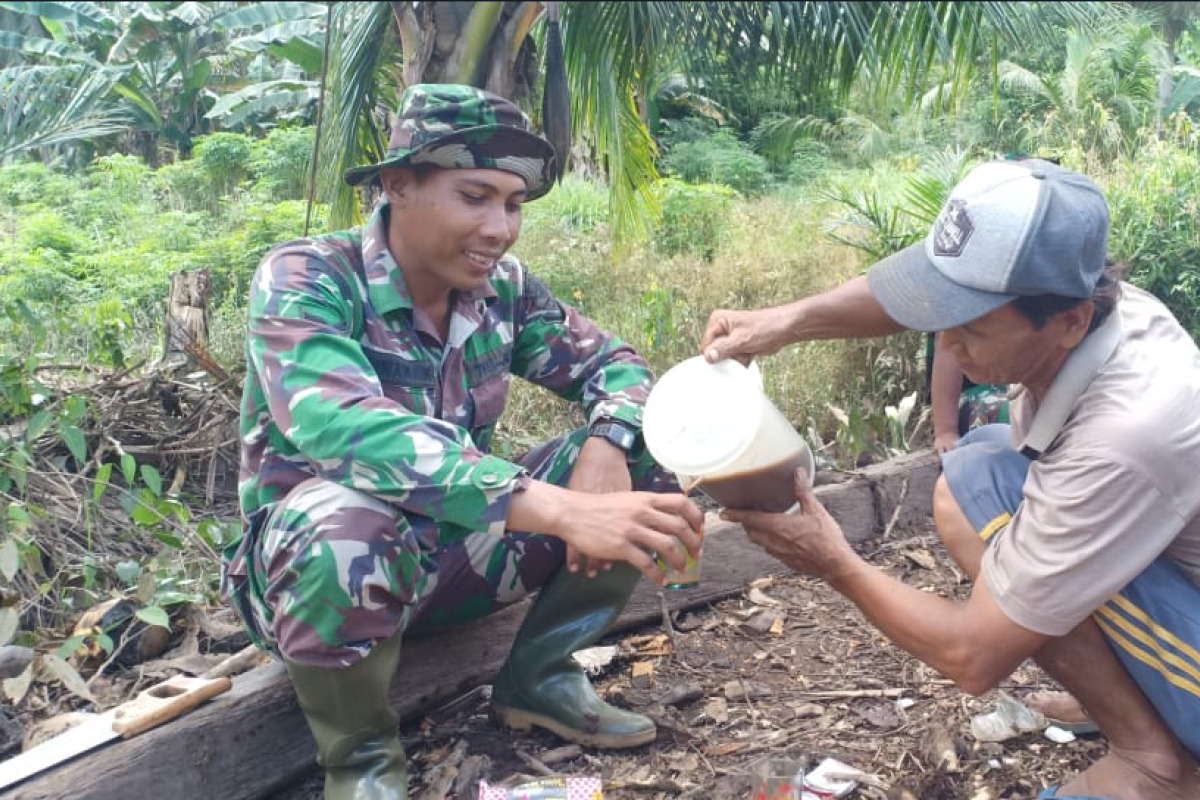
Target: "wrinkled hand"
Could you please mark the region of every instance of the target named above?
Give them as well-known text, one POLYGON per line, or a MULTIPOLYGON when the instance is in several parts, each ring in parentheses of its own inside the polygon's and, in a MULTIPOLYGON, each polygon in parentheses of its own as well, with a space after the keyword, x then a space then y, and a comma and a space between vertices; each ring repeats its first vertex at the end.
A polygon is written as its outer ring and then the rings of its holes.
POLYGON ((739 311, 720 309, 712 312, 701 340, 700 351, 711 364, 725 359, 734 358, 746 365, 756 355, 769 355, 779 351, 786 344, 787 318, 774 308, 749 311, 739 311))
POLYGON ((801 508, 795 513, 773 513, 728 509, 721 512, 722 518, 741 524, 750 539, 787 566, 797 571, 829 581, 835 580, 850 564, 859 560, 847 541, 841 528, 815 497, 804 470, 798 469, 795 476, 795 492, 801 508))
MULTIPOLYGON (((625 453, 602 439, 590 437, 585 440, 575 464, 567 488, 576 491, 600 494, 632 490, 632 478, 629 471, 625 453)), ((610 570, 613 562, 594 558, 589 559, 568 541, 566 552, 566 566, 573 573, 585 566, 588 577, 595 577, 600 570, 610 570)))
POLYGON ((934 438, 934 448, 940 456, 954 449, 960 437, 957 431, 937 433, 934 438))

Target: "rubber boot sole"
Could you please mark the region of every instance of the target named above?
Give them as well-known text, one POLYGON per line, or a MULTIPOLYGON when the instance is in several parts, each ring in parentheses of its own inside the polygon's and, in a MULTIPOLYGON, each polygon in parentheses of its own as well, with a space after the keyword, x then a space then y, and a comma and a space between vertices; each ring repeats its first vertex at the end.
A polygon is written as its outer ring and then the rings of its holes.
POLYGON ((654 741, 657 737, 657 728, 622 735, 597 733, 589 733, 568 727, 548 716, 518 708, 493 704, 493 712, 502 724, 512 729, 525 732, 529 731, 535 726, 548 730, 563 739, 576 744, 603 749, 623 749, 637 747, 654 741))

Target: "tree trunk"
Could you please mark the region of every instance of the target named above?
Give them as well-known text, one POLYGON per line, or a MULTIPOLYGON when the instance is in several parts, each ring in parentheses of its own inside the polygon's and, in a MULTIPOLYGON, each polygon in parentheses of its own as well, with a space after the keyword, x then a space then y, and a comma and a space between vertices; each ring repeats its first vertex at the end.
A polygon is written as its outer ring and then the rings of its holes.
POLYGON ((417 83, 464 83, 479 86, 516 102, 529 95, 537 84, 538 65, 527 44, 527 34, 541 11, 539 2, 512 2, 501 3, 477 2, 436 2, 419 4, 419 8, 408 2, 392 2, 391 7, 400 33, 404 62, 404 81, 407 86, 417 83))
POLYGON ((162 361, 169 364, 185 364, 189 358, 189 351, 198 349, 206 353, 208 344, 208 307, 211 291, 211 273, 207 268, 192 272, 180 271, 171 276, 167 313, 164 326, 164 347, 162 361))

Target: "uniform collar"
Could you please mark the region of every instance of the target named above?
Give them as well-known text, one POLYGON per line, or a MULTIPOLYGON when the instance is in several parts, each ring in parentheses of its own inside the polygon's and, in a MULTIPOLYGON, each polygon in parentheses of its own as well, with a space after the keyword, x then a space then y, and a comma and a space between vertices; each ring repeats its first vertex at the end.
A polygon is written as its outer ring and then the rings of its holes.
MULTIPOLYGON (((383 315, 398 309, 413 309, 413 303, 404 275, 388 248, 387 229, 390 210, 386 195, 376 206, 362 230, 362 256, 370 300, 373 307, 383 315)), ((498 293, 489 281, 478 287, 467 292, 457 292, 454 301, 454 309, 481 308, 483 302, 496 297, 498 293)))
POLYGON ((1105 322, 1087 336, 1068 356, 1035 413, 1033 421, 1018 449, 1028 457, 1035 460, 1042 455, 1061 431, 1079 399, 1089 386, 1099 370, 1115 351, 1120 342, 1122 333, 1119 308, 1113 308, 1105 322))

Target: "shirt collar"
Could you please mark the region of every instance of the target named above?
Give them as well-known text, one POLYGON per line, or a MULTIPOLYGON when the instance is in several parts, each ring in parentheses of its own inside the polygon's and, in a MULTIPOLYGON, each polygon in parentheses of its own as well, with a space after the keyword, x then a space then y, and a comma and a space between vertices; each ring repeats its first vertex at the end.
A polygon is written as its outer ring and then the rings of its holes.
MULTIPOLYGON (((376 206, 362 232, 362 256, 371 305, 383 315, 398 309, 413 309, 413 302, 403 273, 389 250, 387 233, 390 210, 386 195, 376 206)), ((483 302, 497 297, 497 293, 490 280, 468 292, 455 292, 454 307, 459 312, 468 308, 476 308, 482 311, 483 302)))
POLYGON ((1035 413, 1033 421, 1018 449, 1028 457, 1035 460, 1044 453, 1062 429, 1080 397, 1088 387, 1101 367, 1111 356, 1120 342, 1122 333, 1119 310, 1114 307, 1106 320, 1069 354, 1035 413))

